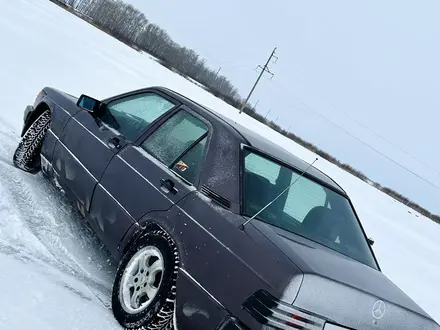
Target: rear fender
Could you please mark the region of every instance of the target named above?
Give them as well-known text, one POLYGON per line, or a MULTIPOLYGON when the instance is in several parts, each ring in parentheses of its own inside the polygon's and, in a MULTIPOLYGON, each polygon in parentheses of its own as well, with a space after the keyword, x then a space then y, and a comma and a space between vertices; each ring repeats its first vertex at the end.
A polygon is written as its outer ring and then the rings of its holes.
POLYGON ((167 218, 161 214, 164 212, 152 212, 145 216, 139 221, 135 223, 128 229, 126 233, 121 240, 117 248, 117 256, 118 261, 132 248, 133 248, 136 242, 146 236, 150 233, 154 231, 159 230, 164 232, 168 234, 176 247, 180 256, 182 252, 173 232, 170 230, 169 226, 163 225, 167 218))
POLYGON ((187 198, 192 193, 190 192, 187 196, 183 197, 179 202, 166 211, 153 211, 146 214, 137 222, 131 226, 123 237, 117 249, 121 257, 128 251, 135 241, 153 230, 161 230, 169 234, 178 249, 179 254, 183 253, 182 248, 183 244, 179 239, 178 235, 175 231, 175 224, 180 215, 181 211, 178 206, 182 206, 187 198))
POLYGON ((146 215, 137 223, 132 226, 122 240, 119 249, 121 256, 131 248, 136 241, 154 230, 161 230, 169 234, 178 250, 180 263, 179 272, 177 282, 177 293, 175 315, 176 330, 187 329, 201 330, 210 329, 215 329, 229 314, 223 306, 208 292, 188 273, 184 269, 185 257, 184 244, 175 228, 175 223, 181 211, 178 207, 173 206, 168 211, 152 212, 146 215))
POLYGON ((206 292, 203 289, 195 280, 191 278, 191 275, 181 270, 180 270, 178 275, 176 293, 177 291, 175 313, 175 330, 183 330, 187 329, 198 330, 215 329, 227 318, 229 314, 226 309, 206 292))

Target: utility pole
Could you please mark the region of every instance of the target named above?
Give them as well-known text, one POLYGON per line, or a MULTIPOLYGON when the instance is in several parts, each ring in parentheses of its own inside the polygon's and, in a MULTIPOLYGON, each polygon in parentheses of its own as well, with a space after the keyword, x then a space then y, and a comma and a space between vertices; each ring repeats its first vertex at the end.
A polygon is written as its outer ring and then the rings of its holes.
POLYGON ((269 109, 264 118, 265 119, 266 119, 271 110, 272 109, 269 109))
POLYGON ((259 102, 259 100, 257 100, 257 101, 253 107, 254 111, 259 102))
POLYGON ((221 69, 221 66, 220 66, 216 73, 216 76, 217 78, 221 69))
POLYGON ((278 47, 275 47, 264 66, 263 68, 260 64, 257 68, 261 68, 261 71, 258 77, 249 94, 246 99, 242 104, 239 113, 241 114, 245 106, 249 100, 256 87, 262 76, 264 72, 265 72, 269 73, 273 78, 273 73, 269 70, 268 66, 272 58, 275 58, 275 64, 278 59, 278 57, 274 55, 277 48, 278 47))

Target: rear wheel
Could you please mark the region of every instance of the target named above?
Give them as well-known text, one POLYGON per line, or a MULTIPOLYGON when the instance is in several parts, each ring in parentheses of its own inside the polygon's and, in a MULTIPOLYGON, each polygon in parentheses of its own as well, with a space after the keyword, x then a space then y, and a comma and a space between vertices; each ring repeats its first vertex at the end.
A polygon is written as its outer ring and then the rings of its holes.
POLYGON ((162 231, 157 230, 151 232, 140 238, 128 252, 124 255, 118 268, 113 288, 112 301, 113 314, 119 323, 126 329, 143 329, 147 330, 172 329, 176 294, 176 285, 179 261, 177 249, 169 235, 162 231))
POLYGON ((51 118, 51 114, 49 110, 45 110, 30 126, 24 134, 20 141, 18 146, 13 155, 13 162, 15 166, 25 171, 32 173, 38 173, 41 167, 41 160, 40 155, 41 149, 45 135, 50 126, 51 118))

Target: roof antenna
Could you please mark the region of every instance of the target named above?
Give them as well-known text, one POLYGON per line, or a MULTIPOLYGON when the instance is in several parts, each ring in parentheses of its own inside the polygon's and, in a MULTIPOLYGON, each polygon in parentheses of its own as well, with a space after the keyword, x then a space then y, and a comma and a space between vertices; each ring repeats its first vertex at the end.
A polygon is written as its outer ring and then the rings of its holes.
POLYGON ((313 162, 309 164, 307 168, 303 171, 299 177, 287 187, 278 195, 271 201, 259 211, 249 219, 241 225, 241 229, 244 230, 245 226, 249 223, 267 208, 271 205, 281 196, 293 186, 309 169, 309 168, 313 166, 313 165, 318 159, 317 157, 313 162))

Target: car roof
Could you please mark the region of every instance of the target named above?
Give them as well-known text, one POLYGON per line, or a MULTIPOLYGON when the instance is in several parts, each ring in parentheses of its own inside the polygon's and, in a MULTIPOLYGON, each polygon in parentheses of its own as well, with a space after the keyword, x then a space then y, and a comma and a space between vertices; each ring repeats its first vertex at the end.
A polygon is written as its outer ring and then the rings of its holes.
MULTIPOLYGON (((276 144, 252 130, 221 114, 212 109, 202 105, 187 97, 182 95, 175 91, 164 87, 156 87, 154 88, 168 94, 182 103, 192 108, 197 108, 198 110, 209 114, 212 119, 226 123, 230 130, 233 130, 240 135, 247 144, 263 152, 268 155, 273 157, 286 164, 302 172, 308 168, 310 164, 299 158, 280 146, 276 144)), ((320 182, 332 189, 345 196, 348 194, 330 177, 321 171, 314 167, 310 167, 307 171, 307 176, 320 182)))

